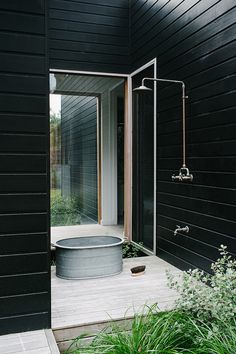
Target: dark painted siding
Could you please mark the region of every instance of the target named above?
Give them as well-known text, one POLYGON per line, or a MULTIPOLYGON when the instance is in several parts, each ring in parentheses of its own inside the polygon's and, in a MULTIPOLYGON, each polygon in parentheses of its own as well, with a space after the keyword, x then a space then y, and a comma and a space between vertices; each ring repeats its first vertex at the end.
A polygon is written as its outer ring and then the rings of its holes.
POLYGON ((233 253, 236 249, 236 185, 235 178, 236 138, 235 107, 236 97, 235 87, 236 77, 236 48, 235 44, 236 32, 236 9, 234 0, 223 1, 213 0, 200 1, 196 0, 144 1, 131 1, 131 52, 133 69, 157 56, 159 77, 185 80, 189 97, 187 106, 188 116, 188 165, 194 176, 193 183, 173 183, 170 178, 173 172, 177 173, 181 163, 181 134, 180 107, 181 93, 179 87, 163 85, 159 86, 158 103, 158 203, 157 207, 158 215, 157 245, 158 255, 170 262, 184 268, 199 266, 209 270, 209 263, 219 255, 217 249, 220 244, 226 244, 233 253), (189 225, 190 229, 189 235, 180 234, 174 238, 173 231, 177 224, 182 226, 189 225))
POLYGON ((47 161, 48 141, 48 72, 46 42, 46 12, 44 0, 30 1, 0 1, 0 133, 0 258, 0 334, 21 331, 50 327, 50 284, 49 272, 48 197, 47 161))
POLYGON ((97 197, 97 97, 87 96, 62 96, 62 109, 61 113, 62 121, 62 166, 65 166, 69 172, 62 174, 62 194, 64 184, 66 189, 70 186, 72 196, 78 198, 79 206, 79 210, 81 214, 81 222, 98 222, 97 197))
POLYGON ((50 30, 49 34, 50 38, 50 67, 54 69, 70 69, 86 71, 125 73, 129 70, 128 64, 129 48, 129 2, 126 0, 117 0, 113 1, 107 0, 78 0, 74 1, 58 0, 50 0, 50 30))

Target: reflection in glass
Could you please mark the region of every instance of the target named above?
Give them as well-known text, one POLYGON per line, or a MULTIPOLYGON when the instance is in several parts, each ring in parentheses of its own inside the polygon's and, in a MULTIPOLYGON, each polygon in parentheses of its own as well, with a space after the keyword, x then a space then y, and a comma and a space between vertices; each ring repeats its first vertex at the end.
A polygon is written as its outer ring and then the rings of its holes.
MULTIPOLYGON (((153 251, 153 227, 154 217, 153 213, 154 209, 154 125, 154 96, 153 92, 142 94, 138 94, 134 92, 133 95, 133 240, 143 244, 143 246, 153 251)), ((143 77, 154 77, 153 68, 149 68, 136 75, 132 79, 132 86, 135 87, 139 86, 143 77)), ((153 83, 150 83, 149 87, 153 89, 153 83)))
POLYGON ((79 224, 81 222, 81 218, 79 210, 79 202, 77 196, 70 189, 71 183, 67 184, 65 180, 68 176, 68 172, 70 169, 70 164, 66 162, 64 150, 69 147, 70 141, 65 143, 66 136, 65 133, 65 122, 66 118, 65 111, 65 103, 69 96, 64 96, 57 94, 51 94, 50 97, 50 161, 51 163, 50 170, 51 198, 51 225, 54 226, 79 224))
MULTIPOLYGON (((118 97, 119 97, 116 87, 121 84, 121 97, 123 93, 123 79, 98 76, 58 74, 50 74, 51 95, 50 93, 50 169, 51 175, 50 179, 51 189, 51 226, 55 226, 98 223, 98 168, 100 161, 99 141, 101 133, 99 129, 101 124, 100 120, 107 121, 112 117, 111 113, 115 108, 111 108, 110 96, 115 87, 118 97)), ((117 102, 114 106, 118 111, 119 106, 117 102)))

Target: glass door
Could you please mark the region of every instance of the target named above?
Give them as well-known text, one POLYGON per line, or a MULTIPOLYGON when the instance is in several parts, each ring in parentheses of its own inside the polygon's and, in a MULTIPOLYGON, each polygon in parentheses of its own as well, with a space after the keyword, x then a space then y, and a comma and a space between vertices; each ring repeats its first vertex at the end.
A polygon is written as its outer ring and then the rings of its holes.
MULTIPOLYGON (((133 195, 132 202, 133 206, 132 229, 132 240, 143 245, 148 250, 155 253, 155 211, 155 138, 155 129, 156 125, 154 112, 155 108, 155 92, 154 83, 148 81, 148 87, 152 88, 152 91, 145 93, 132 92, 132 106, 133 128, 133 195)), ((155 77, 155 62, 149 66, 136 72, 132 76, 132 89, 141 85, 142 78, 147 77, 155 77)))

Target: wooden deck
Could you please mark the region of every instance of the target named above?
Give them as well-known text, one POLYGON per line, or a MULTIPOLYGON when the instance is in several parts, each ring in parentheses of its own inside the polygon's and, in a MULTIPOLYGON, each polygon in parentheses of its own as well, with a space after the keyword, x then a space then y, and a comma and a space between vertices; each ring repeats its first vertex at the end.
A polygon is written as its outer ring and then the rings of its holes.
POLYGON ((18 354, 22 353, 27 354, 60 354, 54 338, 53 334, 51 330, 40 330, 36 331, 26 332, 5 335, 0 336, 0 354, 18 354))
POLYGON ((181 273, 178 269, 155 256, 148 256, 137 258, 124 260, 124 268, 121 274, 111 277, 97 279, 83 280, 64 280, 56 277, 55 272, 55 267, 52 268, 52 326, 55 337, 61 350, 65 349, 72 339, 83 333, 88 333, 92 336, 107 325, 110 320, 123 321, 125 316, 132 319, 134 312, 141 311, 144 304, 152 305, 156 302, 161 310, 171 308, 176 297, 175 292, 169 289, 166 284, 165 270, 169 269, 176 273, 181 273), (132 277, 130 271, 131 266, 146 264, 146 273, 138 277, 132 277))

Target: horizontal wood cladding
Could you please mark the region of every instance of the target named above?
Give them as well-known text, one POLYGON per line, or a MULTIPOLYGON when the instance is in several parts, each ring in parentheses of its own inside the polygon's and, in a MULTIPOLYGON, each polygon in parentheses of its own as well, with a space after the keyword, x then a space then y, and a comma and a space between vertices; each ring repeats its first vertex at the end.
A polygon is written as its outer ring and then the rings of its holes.
POLYGON ((23 212, 23 213, 35 211, 33 212, 43 212, 46 210, 47 206, 47 198, 46 193, 44 194, 38 194, 34 193, 30 194, 25 194, 21 193, 23 194, 0 194, 0 213, 12 213, 23 212))
POLYGON ((12 134, 7 133, 1 134, 0 132, 0 151, 2 152, 6 151, 6 153, 44 153, 45 151, 46 138, 45 134, 39 135, 33 134, 35 135, 27 134, 19 134, 17 135, 16 133, 12 134))
POLYGON ((44 328, 45 328, 45 323, 49 322, 48 321, 48 317, 50 316, 50 313, 46 312, 38 312, 34 313, 21 315, 17 315, 19 316, 14 315, 10 317, 6 316, 7 317, 0 318, 0 332, 6 334, 8 334, 13 333, 13 329, 14 327, 14 332, 30 331, 39 329, 44 328))
POLYGON ((1 160, 0 169, 0 174, 3 173, 10 173, 8 172, 16 173, 20 173, 18 172, 25 173, 46 173, 46 154, 27 154, 7 153, 3 153, 5 154, 0 154, 0 162, 1 160))
POLYGON ((26 134, 33 133, 43 133, 45 134, 47 130, 47 123, 44 118, 44 115, 36 114, 30 114, 14 113, 14 115, 9 112, 10 113, 0 113, 0 127, 1 133, 28 133, 26 134))
POLYGON ((45 48, 44 37, 42 36, 38 36, 26 34, 21 34, 20 38, 18 34, 19 33, 11 32, 4 32, 0 33, 0 43, 2 51, 12 53, 18 52, 19 53, 38 55, 38 54, 43 55, 45 48))
POLYGON ((11 73, 20 74, 24 76, 33 75, 44 75, 46 81, 47 78, 46 75, 48 75, 46 68, 45 60, 43 56, 36 55, 23 53, 7 52, 0 52, 1 72, 7 74, 11 73), (14 64, 17 62, 17 66, 14 64))
POLYGON ((17 9, 15 11, 11 9, 9 10, 1 9, 0 15, 1 29, 3 31, 7 31, 11 32, 11 31, 19 33, 23 33, 28 32, 26 33, 31 33, 33 35, 44 35, 45 33, 45 27, 44 14, 22 13, 18 12, 17 9), (30 27, 30 32, 26 31, 26 22, 29 29, 30 27), (14 28, 12 25, 14 22, 14 28))
MULTIPOLYGON (((70 184, 71 194, 78 202, 79 210, 82 216, 81 222, 91 220, 91 222, 98 222, 97 181, 97 118, 98 114, 97 97, 89 96, 69 96, 62 96, 62 108, 61 112, 62 120, 62 157, 63 155, 62 164, 71 172, 63 175, 62 186, 62 194, 64 194, 63 187, 67 190, 70 184)), ((99 85, 96 81, 93 86, 96 87, 99 85)))
POLYGON ((9 275, 11 276, 6 275, 2 277, 0 277, 1 295, 5 297, 10 295, 11 296, 16 295, 31 294, 35 293, 35 294, 48 291, 48 274, 45 272, 41 272, 37 273, 31 273, 20 275, 21 274, 9 275))
POLYGON ((9 11, 11 10, 18 13, 19 12, 35 14, 40 14, 44 16, 45 14, 45 1, 43 0, 38 0, 33 2, 25 0, 20 2, 17 0, 11 0, 10 2, 2 1, 1 0, 0 6, 0 10, 5 10, 9 11))
POLYGON ((39 252, 47 252, 47 242, 46 244, 47 233, 45 232, 43 233, 37 233, 15 234, 1 235, 2 255, 15 254, 25 253, 28 252, 32 253, 39 252))
POLYGON ((129 2, 125 0, 116 0, 115 2, 90 0, 82 1, 78 0, 74 1, 56 0, 50 0, 49 27, 50 64, 51 68, 79 70, 85 71, 125 73, 129 72, 129 2))
POLYGON ((0 193, 45 193, 45 191, 47 187, 47 178, 46 174, 25 174, 27 173, 21 174, 17 173, 15 174, 0 174, 0 193))
POLYGON ((6 112, 7 114, 10 110, 11 113, 17 112, 15 113, 34 113, 35 111, 39 114, 46 114, 45 96, 35 95, 31 95, 17 94, 1 93, 0 95, 0 99, 1 111, 2 113, 6 112))
POLYGON ((44 213, 34 212, 36 213, 22 213, 18 213, 0 214, 1 229, 1 233, 4 234, 21 233, 46 232, 47 230, 47 222, 48 216, 46 212, 44 213))
POLYGON ((30 294, 26 294, 13 296, 9 299, 8 297, 1 297, 0 300, 0 311, 3 316, 7 315, 9 310, 8 311, 8 306, 10 306, 15 315, 21 315, 27 313, 41 312, 45 312, 47 311, 48 303, 48 296, 47 291, 46 293, 30 294))
POLYGON ((1 91, 0 92, 3 93, 7 92, 9 94, 26 95, 31 97, 35 95, 39 96, 41 93, 42 97, 45 93, 47 86, 47 82, 44 77, 35 77, 31 75, 24 76, 20 75, 18 77, 15 73, 14 75, 0 74, 0 80, 4 80, 4 88, 1 87, 1 91))
POLYGON ((234 255, 236 247, 236 223, 235 219, 236 187, 235 178, 236 138, 235 109, 236 95, 235 86, 236 76, 235 63, 236 49, 235 45, 236 33, 235 19, 236 7, 234 0, 226 1, 212 0, 200 1, 196 0, 164 1, 131 1, 131 58, 133 70, 154 57, 158 58, 158 77, 185 81, 188 98, 187 103, 187 164, 194 177, 193 183, 174 183, 171 179, 172 174, 177 173, 182 164, 181 117, 181 88, 175 85, 163 84, 158 85, 157 160, 158 191, 157 196, 157 253, 166 260, 184 269, 199 267, 208 271, 210 263, 218 257, 218 246, 224 243, 234 255), (176 225, 189 226, 190 230, 189 234, 173 235, 176 225))
MULTIPOLYGON (((46 251, 45 253, 28 253, 24 254, 8 255, 0 256, 0 263, 1 267, 0 272, 0 276, 4 276, 13 274, 15 275, 19 274, 32 273, 44 272, 48 264, 48 259, 46 251)), ((16 312, 12 312, 13 315, 16 312)), ((8 310, 10 310, 9 307, 8 310)))
POLYGON ((46 28, 46 2, 42 0, 32 2, 25 0, 20 2, 15 0, 9 1, 0 2, 0 140, 0 266, 0 334, 50 327, 50 292, 49 227, 48 214, 49 214, 47 165, 48 133, 48 76, 46 28))

